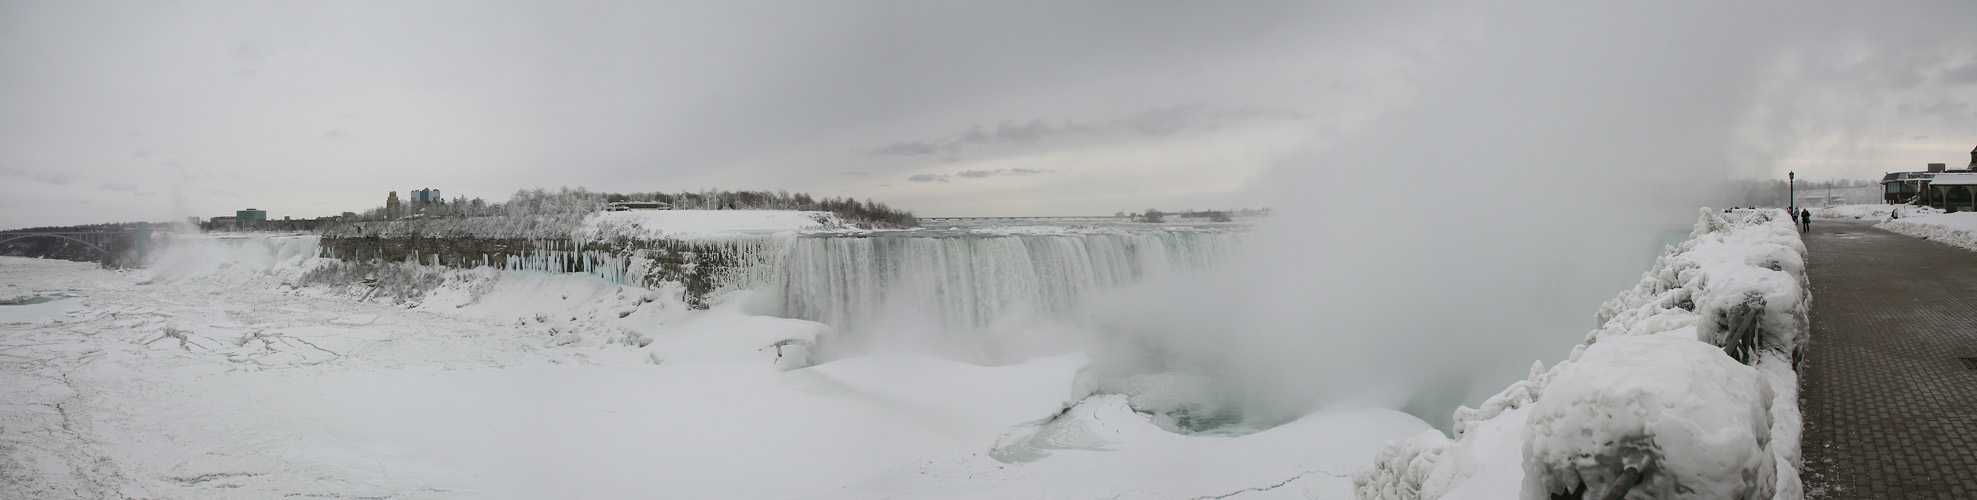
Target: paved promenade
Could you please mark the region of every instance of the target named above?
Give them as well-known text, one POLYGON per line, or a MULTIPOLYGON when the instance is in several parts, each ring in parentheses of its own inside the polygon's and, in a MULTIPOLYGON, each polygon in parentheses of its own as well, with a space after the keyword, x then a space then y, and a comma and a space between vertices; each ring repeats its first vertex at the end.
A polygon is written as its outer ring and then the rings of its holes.
POLYGON ((1801 373, 1805 419, 1803 479, 1810 499, 1977 499, 1977 368, 1962 358, 1977 358, 1977 252, 1874 229, 1871 222, 1816 221, 1805 239, 1812 294, 1811 335, 1801 373))

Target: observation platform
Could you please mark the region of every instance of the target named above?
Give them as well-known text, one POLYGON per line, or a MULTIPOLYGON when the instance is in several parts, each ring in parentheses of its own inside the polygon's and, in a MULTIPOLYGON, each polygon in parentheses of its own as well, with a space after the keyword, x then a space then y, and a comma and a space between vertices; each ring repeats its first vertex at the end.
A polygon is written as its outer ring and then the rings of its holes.
POLYGON ((1812 294, 1811 329, 1801 373, 1805 432, 1802 443, 1805 462, 1802 477, 1810 499, 1977 499, 1977 252, 1872 228, 1874 221, 1814 220, 1804 240, 1809 252, 1808 272, 1812 294))

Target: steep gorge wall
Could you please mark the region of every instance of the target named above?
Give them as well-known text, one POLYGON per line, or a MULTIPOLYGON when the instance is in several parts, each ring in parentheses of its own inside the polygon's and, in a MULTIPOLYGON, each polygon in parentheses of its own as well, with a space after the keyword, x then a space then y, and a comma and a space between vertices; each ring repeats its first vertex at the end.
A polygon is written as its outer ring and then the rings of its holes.
POLYGON ((787 245, 770 236, 703 241, 685 240, 637 240, 576 242, 570 239, 378 237, 322 237, 320 256, 353 263, 406 262, 457 268, 490 267, 494 269, 588 274, 614 282, 638 286, 668 282, 680 283, 686 290, 688 303, 703 307, 705 296, 723 288, 750 287, 766 281, 787 245))

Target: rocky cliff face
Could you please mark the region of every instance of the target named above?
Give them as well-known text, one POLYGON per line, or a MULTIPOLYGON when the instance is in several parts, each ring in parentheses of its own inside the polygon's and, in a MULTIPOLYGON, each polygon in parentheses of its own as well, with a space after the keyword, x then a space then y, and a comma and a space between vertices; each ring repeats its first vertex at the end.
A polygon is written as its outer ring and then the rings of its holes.
POLYGON ((786 254, 788 245, 771 236, 714 240, 632 240, 579 242, 567 239, 383 237, 361 237, 324 237, 321 241, 321 256, 356 264, 410 262, 428 265, 461 268, 490 267, 495 269, 589 274, 620 283, 643 286, 666 282, 679 283, 686 289, 688 303, 704 308, 707 295, 720 291, 754 286, 771 278, 779 255, 786 254))

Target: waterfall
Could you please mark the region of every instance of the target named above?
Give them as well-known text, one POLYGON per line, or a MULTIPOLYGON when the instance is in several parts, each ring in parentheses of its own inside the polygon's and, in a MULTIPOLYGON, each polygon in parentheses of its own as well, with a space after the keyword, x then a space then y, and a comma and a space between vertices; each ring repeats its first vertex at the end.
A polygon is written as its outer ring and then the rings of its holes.
POLYGON ((1074 310, 1086 295, 1171 273, 1208 267, 1230 252, 1239 240, 1238 232, 1153 232, 1080 234, 994 235, 973 234, 949 235, 812 236, 799 238, 788 252, 782 289, 784 315, 853 330, 879 320, 908 314, 948 331, 983 327, 1006 317, 1059 316, 1074 310))

